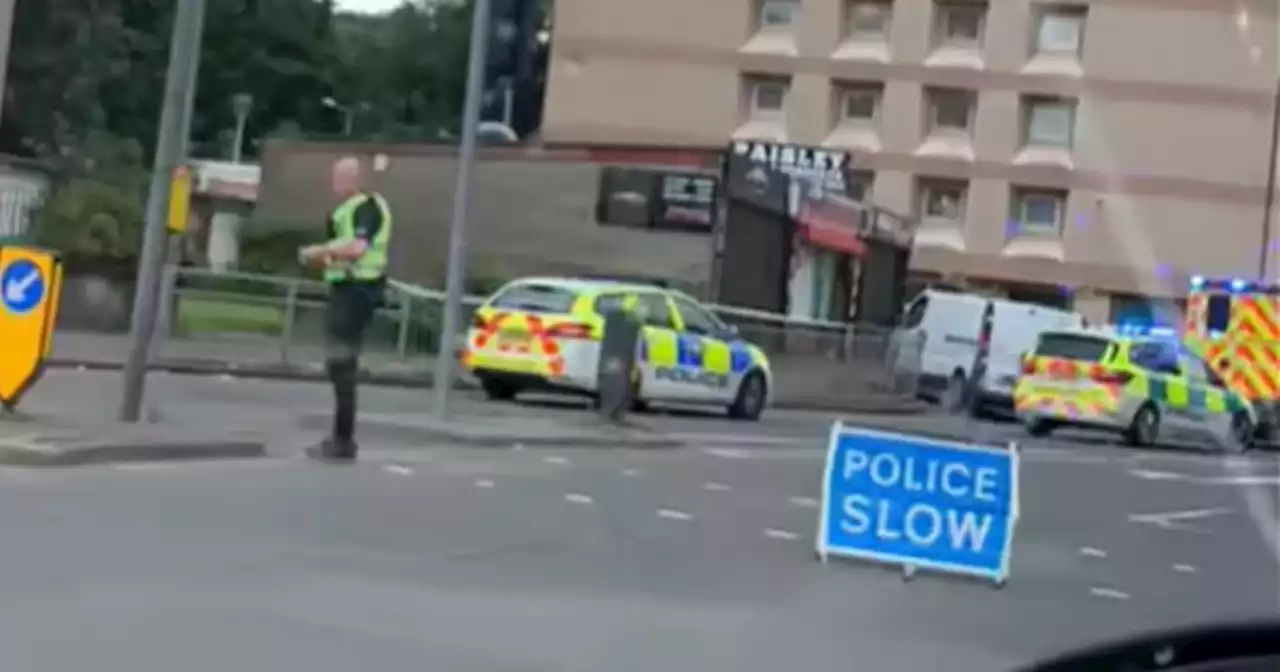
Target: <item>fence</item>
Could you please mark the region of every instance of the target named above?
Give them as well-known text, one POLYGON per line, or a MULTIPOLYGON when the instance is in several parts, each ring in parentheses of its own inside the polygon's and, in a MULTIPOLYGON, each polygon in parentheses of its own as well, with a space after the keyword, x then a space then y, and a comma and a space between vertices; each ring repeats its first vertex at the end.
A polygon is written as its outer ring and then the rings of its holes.
MULTIPOLYGON (((217 273, 200 269, 182 269, 178 276, 171 345, 185 342, 194 353, 211 353, 215 343, 221 351, 234 350, 243 358, 287 364, 314 364, 322 361, 326 287, 314 280, 247 274, 217 273)), ((837 401, 854 395, 915 396, 922 342, 897 331, 850 324, 798 319, 754 310, 711 305, 712 311, 769 354, 775 375, 775 391, 778 398, 837 401)), ((445 293, 391 281, 383 307, 379 309, 367 335, 366 354, 371 363, 425 371, 439 348, 445 293)), ((479 297, 464 298, 463 326, 470 323, 470 314, 483 300, 479 297)))

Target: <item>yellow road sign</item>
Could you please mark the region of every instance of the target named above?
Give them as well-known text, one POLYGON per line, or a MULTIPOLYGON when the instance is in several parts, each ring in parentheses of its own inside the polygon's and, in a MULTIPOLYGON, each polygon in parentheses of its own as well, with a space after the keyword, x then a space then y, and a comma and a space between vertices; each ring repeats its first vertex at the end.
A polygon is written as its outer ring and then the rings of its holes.
POLYGON ((190 167, 183 165, 174 169, 171 179, 167 227, 170 232, 177 234, 186 233, 188 226, 193 177, 190 167))
POLYGON ((61 259, 53 252, 37 248, 18 246, 5 246, 0 249, 0 344, 0 405, 11 410, 42 374, 45 360, 51 350, 62 278, 61 259))

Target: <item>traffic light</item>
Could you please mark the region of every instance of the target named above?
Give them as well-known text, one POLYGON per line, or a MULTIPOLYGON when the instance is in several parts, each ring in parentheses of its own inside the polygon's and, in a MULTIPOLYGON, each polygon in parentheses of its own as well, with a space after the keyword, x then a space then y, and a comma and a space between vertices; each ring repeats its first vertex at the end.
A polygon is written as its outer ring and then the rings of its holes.
POLYGON ((485 90, 481 119, 507 124, 522 138, 540 126, 546 62, 545 55, 546 48, 539 36, 546 18, 541 0, 491 0, 490 43, 485 76, 485 90))

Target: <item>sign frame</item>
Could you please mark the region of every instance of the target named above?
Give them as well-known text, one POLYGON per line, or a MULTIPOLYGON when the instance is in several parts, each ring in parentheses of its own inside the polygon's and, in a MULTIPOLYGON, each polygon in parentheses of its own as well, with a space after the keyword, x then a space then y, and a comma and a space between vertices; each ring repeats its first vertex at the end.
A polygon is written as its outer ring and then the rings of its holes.
POLYGON ((1012 552, 1017 524, 1020 517, 1020 450, 1015 442, 1010 442, 1005 449, 997 446, 962 442, 909 434, 848 426, 839 420, 832 424, 824 467, 815 548, 815 555, 821 564, 827 564, 832 557, 863 561, 900 567, 904 581, 912 580, 921 569, 947 575, 954 575, 990 581, 995 588, 1003 588, 1007 583, 1011 568, 1012 552), (851 433, 878 439, 905 440, 913 443, 963 452, 983 453, 1007 458, 1009 462, 1009 503, 1004 524, 1005 544, 1001 551, 1000 566, 994 573, 972 567, 925 559, 858 549, 832 547, 827 538, 831 506, 831 481, 840 438, 851 433))
POLYGON ((3 332, 9 320, 39 320, 36 342, 31 349, 34 354, 34 361, 24 367, 28 369, 21 383, 17 384, 8 397, 4 397, 4 391, 0 388, 0 408, 8 412, 13 412, 21 400, 39 381, 45 373, 47 360, 52 351, 53 338, 60 306, 64 268, 62 255, 54 250, 37 246, 23 245, 0 245, 0 275, 17 260, 44 257, 36 266, 45 272, 43 293, 41 298, 29 311, 20 314, 12 312, 7 305, 0 305, 0 338, 7 341, 11 336, 3 332), (14 250, 21 250, 19 258, 11 261, 9 257, 14 250))

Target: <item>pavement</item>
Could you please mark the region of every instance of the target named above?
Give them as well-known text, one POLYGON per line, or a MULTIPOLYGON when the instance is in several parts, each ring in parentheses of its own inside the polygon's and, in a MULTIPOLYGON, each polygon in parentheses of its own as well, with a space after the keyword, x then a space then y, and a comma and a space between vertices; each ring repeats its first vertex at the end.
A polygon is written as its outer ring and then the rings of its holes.
MULTIPOLYGON (((278 338, 247 335, 235 338, 186 339, 172 338, 160 345, 151 369, 190 375, 228 375, 261 379, 322 381, 325 377, 322 348, 317 344, 294 343, 287 346, 278 338)), ((855 379, 867 372, 857 363, 849 365, 850 376, 844 375, 827 360, 809 357, 791 357, 780 363, 776 376, 775 405, 792 409, 827 410, 904 414, 924 412, 926 405, 912 398, 883 392, 855 379)), ((60 331, 55 334, 53 352, 47 364, 52 368, 120 370, 126 359, 129 341, 124 334, 60 331)), ((422 388, 434 385, 434 357, 418 356, 402 357, 393 352, 372 347, 361 357, 363 382, 384 386, 422 388)), ((479 385, 464 374, 455 381, 455 388, 474 391, 479 385)))

